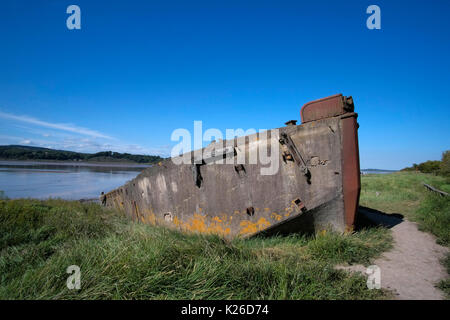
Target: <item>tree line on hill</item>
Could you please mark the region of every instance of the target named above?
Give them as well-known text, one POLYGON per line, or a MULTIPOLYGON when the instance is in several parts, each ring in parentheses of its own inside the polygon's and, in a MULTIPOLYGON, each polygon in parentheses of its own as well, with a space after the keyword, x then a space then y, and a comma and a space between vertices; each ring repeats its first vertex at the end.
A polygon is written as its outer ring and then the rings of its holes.
POLYGON ((126 153, 122 153, 107 151, 90 154, 91 153, 83 153, 61 150, 56 150, 45 148, 25 146, 15 145, 11 145, 9 146, 0 146, 0 159, 7 160, 47 160, 70 161, 112 162, 130 162, 146 164, 156 163, 164 159, 162 157, 153 155, 137 155, 126 153))
POLYGON ((431 160, 418 164, 415 163, 410 167, 405 168, 400 171, 416 171, 424 173, 430 173, 438 175, 446 176, 450 176, 450 149, 442 153, 442 160, 431 160))

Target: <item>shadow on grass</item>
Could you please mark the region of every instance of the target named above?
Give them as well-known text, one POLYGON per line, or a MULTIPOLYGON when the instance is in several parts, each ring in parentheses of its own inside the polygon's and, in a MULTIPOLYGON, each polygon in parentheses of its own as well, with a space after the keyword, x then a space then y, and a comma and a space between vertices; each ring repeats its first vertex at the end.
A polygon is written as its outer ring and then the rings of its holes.
MULTIPOLYGON (((316 231, 314 227, 314 211, 308 211, 306 213, 287 220, 282 224, 276 225, 253 236, 254 237, 261 237, 265 238, 275 236, 288 236, 294 234, 302 234, 307 236, 311 236, 315 235, 316 231)), ((359 206, 354 227, 354 231, 358 232, 364 229, 369 229, 381 227, 391 228, 403 221, 404 216, 398 213, 388 214, 378 210, 366 207, 359 206)))
POLYGON ((391 228, 397 225, 403 221, 404 215, 396 213, 390 214, 385 213, 378 210, 366 207, 359 206, 355 224, 355 231, 370 228, 382 226, 387 228, 391 228))

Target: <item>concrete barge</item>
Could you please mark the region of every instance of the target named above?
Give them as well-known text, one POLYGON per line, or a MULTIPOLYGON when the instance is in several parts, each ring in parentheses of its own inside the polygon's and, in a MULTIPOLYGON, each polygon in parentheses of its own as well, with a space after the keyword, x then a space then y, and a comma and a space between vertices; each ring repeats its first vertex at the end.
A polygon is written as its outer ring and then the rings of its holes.
POLYGON ((233 139, 214 142, 204 148, 162 161, 157 165, 146 169, 134 179, 122 186, 106 194, 103 198, 104 205, 122 210, 131 218, 146 223, 165 226, 187 232, 196 232, 206 234, 217 234, 228 239, 236 237, 249 237, 262 233, 317 232, 325 229, 342 232, 353 229, 360 193, 360 173, 357 129, 358 125, 352 98, 339 94, 307 103, 301 109, 301 124, 297 125, 295 120, 288 121, 284 127, 233 139), (271 172, 260 158, 262 149, 267 149, 267 155, 274 156, 278 164, 271 172))

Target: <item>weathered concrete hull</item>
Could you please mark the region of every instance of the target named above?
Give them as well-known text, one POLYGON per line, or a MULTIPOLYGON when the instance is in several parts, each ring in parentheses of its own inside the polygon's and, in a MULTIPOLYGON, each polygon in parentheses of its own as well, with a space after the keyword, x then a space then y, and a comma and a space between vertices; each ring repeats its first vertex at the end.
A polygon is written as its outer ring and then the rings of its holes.
MULTIPOLYGON (((146 170, 123 186, 106 194, 105 205, 123 209, 132 219, 152 224, 162 225, 183 231, 216 234, 228 238, 253 236, 260 233, 297 232, 315 232, 326 229, 342 232, 353 227, 359 198, 360 178, 356 115, 351 104, 340 95, 327 98, 339 104, 340 112, 332 108, 330 112, 322 111, 322 115, 309 114, 302 109, 303 124, 286 126, 272 131, 267 135, 257 134, 224 142, 233 152, 221 163, 176 164, 170 158, 146 170), (261 169, 268 166, 260 163, 248 164, 260 146, 267 146, 271 153, 278 153, 279 166, 274 174, 263 175, 261 169), (243 165, 239 160, 244 154, 247 160, 243 165)), ((324 104, 320 101, 308 109, 314 109, 324 104)), ((223 147, 222 142, 217 144, 219 148, 223 147)), ((195 158, 194 152, 188 155, 195 158)))

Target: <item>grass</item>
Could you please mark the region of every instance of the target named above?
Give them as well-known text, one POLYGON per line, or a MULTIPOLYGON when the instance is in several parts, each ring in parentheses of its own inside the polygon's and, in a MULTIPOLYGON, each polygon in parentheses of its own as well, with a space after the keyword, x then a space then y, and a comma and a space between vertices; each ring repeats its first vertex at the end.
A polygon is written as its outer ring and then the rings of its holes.
POLYGON ((423 185, 424 182, 442 190, 447 189, 450 185, 450 179, 444 177, 418 173, 404 173, 403 172, 386 175, 371 175, 363 176, 360 204, 369 207, 388 213, 399 213, 404 215, 407 219, 417 222, 420 230, 429 232, 435 235, 439 244, 446 246, 450 246, 450 197, 443 197, 427 190, 423 185))
POLYGON ((450 197, 444 197, 434 194, 428 194, 421 203, 413 218, 419 223, 419 225, 421 230, 430 232, 436 236, 439 244, 446 246, 450 246, 450 197))
MULTIPOLYGON (((436 236, 439 244, 449 247, 450 245, 450 196, 444 197, 430 193, 421 204, 415 215, 415 219, 419 224, 419 229, 430 232, 436 236)), ((450 277, 441 281, 438 285, 439 288, 445 292, 446 296, 450 299, 450 277)), ((446 258, 442 262, 446 268, 448 274, 450 274, 450 254, 447 254, 446 258)))
POLYGON ((0 205, 0 299, 383 299, 391 297, 388 292, 381 290, 367 290, 364 276, 335 269, 336 264, 347 263, 368 263, 391 246, 390 231, 378 228, 342 235, 327 233, 309 237, 298 235, 286 237, 257 238, 227 242, 218 237, 183 234, 163 228, 139 224, 130 221, 117 212, 104 209, 98 205, 58 200, 39 201, 35 200, 1 200, 0 205), (66 270, 69 265, 78 265, 81 269, 81 291, 69 290, 66 286, 67 275, 66 270))
MULTIPOLYGON (((368 264, 393 245, 390 231, 383 228, 372 228, 342 235, 329 233, 306 236, 299 235, 226 241, 218 237, 184 234, 158 227, 134 223, 115 211, 105 209, 95 204, 56 200, 0 200, 0 299, 382 299, 391 298, 390 293, 383 290, 368 290, 363 275, 335 269, 338 264, 368 264), (78 265, 81 269, 81 290, 68 290, 66 268, 71 265, 78 265)), ((396 173, 387 175, 368 175, 362 177, 361 204, 388 213, 401 213, 411 220, 417 221, 421 229, 436 234, 439 243, 449 246, 449 199, 431 194, 422 185, 422 181, 445 191, 450 182, 442 177, 413 173, 396 173)), ((440 282, 439 287, 450 295, 450 279, 440 282)), ((443 262, 450 271, 450 256, 443 262)))
POLYGON ((376 209, 388 213, 401 213, 413 221, 416 217, 417 209, 430 193, 424 188, 423 183, 429 184, 439 189, 443 190, 450 187, 450 183, 447 178, 439 176, 435 176, 428 174, 405 172, 397 172, 399 173, 388 174, 366 175, 362 177, 360 204, 364 206, 376 209))
MULTIPOLYGON (((420 230, 429 232, 436 236, 437 243, 449 247, 450 245, 450 196, 443 197, 432 192, 427 191, 423 185, 423 182, 429 184, 443 191, 450 192, 450 179, 440 176, 436 176, 429 174, 399 172, 394 174, 384 175, 371 175, 363 176, 362 181, 362 187, 360 203, 365 206, 377 209, 387 213, 399 213, 404 215, 407 219, 417 222, 420 230)), ((442 281, 438 286, 450 297, 450 280, 449 278, 442 281)), ((449 254, 443 262, 450 275, 450 256, 449 254)))
MULTIPOLYGON (((450 299, 450 278, 446 278, 448 279, 441 280, 438 285, 439 288, 443 291, 444 291, 447 297, 447 299, 450 299)), ((450 274, 450 254, 446 254, 448 255, 444 258, 442 262, 443 264, 446 268, 448 274, 450 274)))

